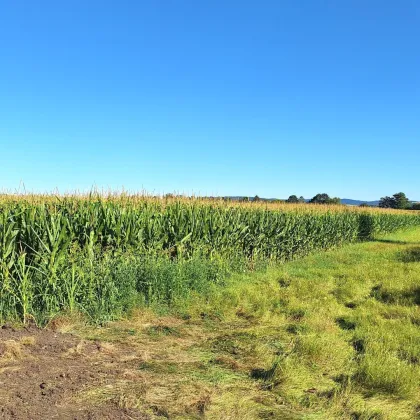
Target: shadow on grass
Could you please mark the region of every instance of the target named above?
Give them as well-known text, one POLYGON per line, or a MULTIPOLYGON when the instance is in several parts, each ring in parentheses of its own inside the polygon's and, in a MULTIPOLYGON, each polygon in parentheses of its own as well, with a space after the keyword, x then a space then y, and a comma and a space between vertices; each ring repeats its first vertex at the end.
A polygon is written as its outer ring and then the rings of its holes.
POLYGON ((420 245, 420 242, 411 242, 398 240, 380 239, 372 239, 372 242, 376 242, 393 244, 406 245, 420 245))
POLYGON ((341 329, 346 330, 354 330, 356 327, 357 326, 355 322, 352 320, 348 318, 342 317, 336 319, 336 322, 341 329))
POLYGON ((401 253, 399 258, 401 262, 409 263, 416 262, 420 262, 420 247, 413 247, 401 253))
POLYGON ((250 373, 251 378, 256 380, 271 381, 273 380, 280 362, 281 361, 277 358, 269 369, 263 369, 257 368, 253 369, 250 373))
POLYGON ((390 304, 413 305, 420 305, 420 287, 416 287, 412 289, 406 290, 388 290, 384 288, 380 285, 372 288, 371 292, 371 296, 377 300, 383 303, 390 304))

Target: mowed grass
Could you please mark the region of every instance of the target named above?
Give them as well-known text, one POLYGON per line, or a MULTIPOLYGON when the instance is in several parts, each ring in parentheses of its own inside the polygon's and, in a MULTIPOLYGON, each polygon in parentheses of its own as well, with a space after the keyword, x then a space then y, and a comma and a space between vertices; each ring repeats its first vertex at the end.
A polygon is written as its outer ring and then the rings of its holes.
POLYGON ((99 328, 62 323, 61 329, 74 331, 82 337, 108 343, 116 354, 120 353, 120 363, 126 363, 129 348, 131 365, 123 379, 81 392, 77 398, 87 404, 97 404, 110 399, 120 406, 148 411, 153 418, 192 419, 420 419, 420 228, 380 237, 375 241, 356 244, 284 264, 266 272, 235 275, 225 287, 216 286, 204 296, 198 294, 159 315, 150 309, 139 311, 127 319, 99 328))

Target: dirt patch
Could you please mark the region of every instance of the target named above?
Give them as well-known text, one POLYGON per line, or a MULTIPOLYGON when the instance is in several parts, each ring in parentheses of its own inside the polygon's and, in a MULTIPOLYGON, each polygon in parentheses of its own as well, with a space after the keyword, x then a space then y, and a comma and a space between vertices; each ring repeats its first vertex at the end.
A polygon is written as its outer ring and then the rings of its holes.
POLYGON ((91 388, 105 385, 123 376, 128 363, 137 363, 135 357, 126 357, 125 361, 121 362, 122 353, 130 349, 119 348, 117 354, 108 346, 98 342, 84 341, 75 336, 31 327, 20 329, 15 329, 9 326, 1 326, 0 331, 0 419, 65 419, 79 420, 112 419, 150 419, 148 415, 137 410, 120 407, 117 402, 107 401, 99 405, 86 407, 77 396, 91 388))

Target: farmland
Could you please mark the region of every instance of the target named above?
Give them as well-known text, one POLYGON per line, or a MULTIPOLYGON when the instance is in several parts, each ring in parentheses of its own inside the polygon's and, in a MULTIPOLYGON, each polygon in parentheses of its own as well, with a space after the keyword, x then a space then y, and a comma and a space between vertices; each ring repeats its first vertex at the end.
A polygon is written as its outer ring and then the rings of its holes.
POLYGON ((165 307, 141 307, 131 311, 130 315, 97 326, 79 312, 56 315, 44 329, 8 322, 0 331, 0 382, 8 385, 0 388, 1 416, 6 419, 48 418, 79 419, 280 419, 358 419, 411 420, 419 417, 420 352, 419 301, 420 255, 420 228, 416 227, 324 252, 315 252, 308 256, 264 269, 231 274, 222 285, 213 282, 206 291, 195 291, 165 307))
POLYGON ((168 304, 187 298, 191 292, 205 293, 209 286, 216 284, 222 285, 232 273, 254 271, 319 251, 337 247, 347 243, 368 240, 379 234, 388 233, 404 228, 420 225, 419 212, 348 208, 341 206, 300 205, 260 203, 237 203, 189 198, 158 198, 139 196, 103 196, 92 194, 87 196, 2 196, 0 202, 0 317, 4 320, 17 320, 43 325, 60 313, 82 313, 94 322, 105 322, 119 317, 138 307, 168 304))

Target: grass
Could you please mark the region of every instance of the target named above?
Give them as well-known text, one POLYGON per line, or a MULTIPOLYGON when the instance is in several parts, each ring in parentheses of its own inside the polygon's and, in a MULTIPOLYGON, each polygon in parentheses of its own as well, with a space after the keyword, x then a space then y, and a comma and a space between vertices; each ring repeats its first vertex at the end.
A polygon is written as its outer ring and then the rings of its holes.
POLYGON ((82 391, 76 397, 89 405, 111 400, 124 407, 141 408, 157 418, 192 419, 413 419, 420 417, 420 310, 419 293, 420 263, 417 252, 420 244, 420 228, 384 236, 375 241, 349 245, 339 249, 313 255, 260 272, 234 275, 224 287, 214 286, 204 294, 194 294, 157 314, 150 309, 139 310, 128 318, 99 328, 57 320, 60 329, 74 331, 83 338, 108 343, 123 364, 129 348, 137 366, 114 384, 82 391))

